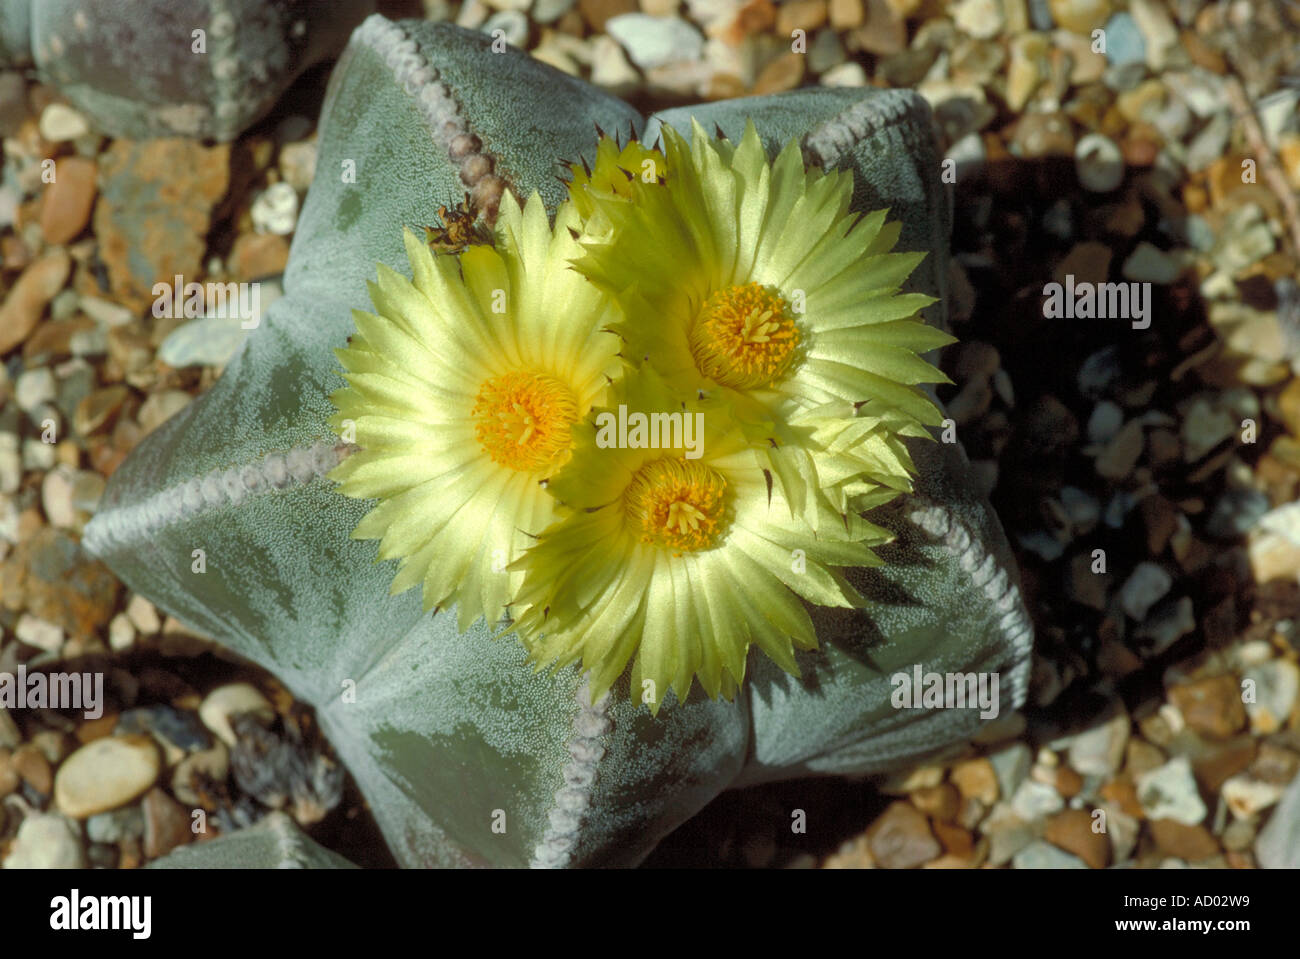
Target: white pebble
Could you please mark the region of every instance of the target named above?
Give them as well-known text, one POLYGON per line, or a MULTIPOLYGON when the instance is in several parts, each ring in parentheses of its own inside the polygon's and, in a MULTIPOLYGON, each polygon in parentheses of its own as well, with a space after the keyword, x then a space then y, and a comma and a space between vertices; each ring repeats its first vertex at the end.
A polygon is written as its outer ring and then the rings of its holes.
POLYGON ((38 123, 39 132, 42 138, 52 143, 56 143, 74 140, 89 133, 90 129, 86 117, 68 105, 60 103, 51 103, 43 111, 38 123))
POLYGON ((251 215, 254 227, 259 232, 286 236, 295 230, 299 204, 297 193, 292 186, 285 182, 280 182, 270 186, 255 199, 251 209, 251 215))

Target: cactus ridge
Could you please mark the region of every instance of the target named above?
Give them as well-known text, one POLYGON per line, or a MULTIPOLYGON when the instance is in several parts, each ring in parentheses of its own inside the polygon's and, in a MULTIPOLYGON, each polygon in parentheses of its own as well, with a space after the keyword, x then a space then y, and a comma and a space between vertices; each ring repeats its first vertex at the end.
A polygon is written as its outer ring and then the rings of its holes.
POLYGON ((972 581, 1001 615, 996 625, 1012 649, 1010 661, 1016 664, 1009 677, 1013 700, 1017 705, 1023 702, 1027 689, 1033 634, 1033 627, 1018 585, 992 552, 985 547, 983 538, 971 531, 964 522, 950 510, 928 498, 913 495, 910 499, 912 507, 908 517, 915 525, 953 551, 959 567, 971 576, 972 581))
POLYGON ((210 471, 202 476, 160 491, 136 503, 99 512, 85 530, 84 547, 93 555, 104 555, 112 548, 144 540, 167 526, 212 510, 237 505, 249 497, 308 483, 323 477, 355 448, 329 437, 313 445, 272 452, 254 463, 210 471))
POLYGON ((899 124, 913 117, 914 112, 920 109, 923 117, 922 98, 911 91, 900 90, 856 103, 810 131, 804 138, 802 145, 806 161, 827 169, 833 167, 854 150, 860 141, 885 127, 899 124))
POLYGON ((566 744, 571 759, 562 770, 563 785, 554 794, 554 805, 548 815, 548 825, 542 840, 535 849, 530 864, 530 868, 562 868, 569 865, 573 849, 579 840, 581 828, 593 793, 599 764, 605 753, 601 740, 613 725, 608 714, 609 692, 604 693, 595 703, 591 702, 588 682, 585 678, 575 695, 579 708, 573 723, 573 734, 566 744))
POLYGON ((358 28, 353 39, 374 51, 392 72, 396 81, 415 100, 436 144, 458 169, 461 182, 468 188, 473 208, 490 225, 494 223, 500 198, 508 183, 494 172, 498 162, 496 157, 484 149, 481 139, 474 133, 449 87, 439 81, 440 73, 418 49, 416 40, 399 25, 373 13, 358 28))
POLYGON ((245 81, 239 74, 239 54, 237 22, 228 0, 212 0, 208 31, 212 40, 209 52, 210 69, 214 84, 212 112, 215 119, 219 137, 233 139, 240 132, 243 110, 239 97, 245 81))

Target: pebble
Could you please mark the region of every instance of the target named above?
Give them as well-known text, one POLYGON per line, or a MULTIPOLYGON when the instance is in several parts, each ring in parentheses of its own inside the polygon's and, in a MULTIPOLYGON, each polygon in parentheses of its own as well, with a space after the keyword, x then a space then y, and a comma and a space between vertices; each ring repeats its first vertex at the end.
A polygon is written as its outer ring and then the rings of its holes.
POLYGON ((108 636, 110 649, 116 652, 120 652, 128 650, 134 645, 136 634, 135 628, 124 613, 116 613, 110 622, 108 636))
POLYGON ((161 628, 162 623, 155 606, 147 599, 141 595, 135 593, 127 603, 125 612, 130 621, 141 634, 148 636, 156 634, 161 628))
POLYGON ((41 406, 53 402, 57 396, 57 384, 52 371, 44 367, 28 370, 20 374, 14 384, 14 399, 20 409, 30 414, 35 413, 41 406))
POLYGON ((808 35, 827 23, 828 11, 826 0, 786 0, 777 7, 776 32, 783 38, 791 37, 795 30, 802 30, 808 35))
POLYGON ((151 432, 186 407, 193 399, 192 395, 182 390, 163 390, 149 395, 139 409, 136 419, 145 434, 151 432))
POLYGON ((808 48, 807 54, 808 68, 812 73, 819 74, 845 62, 846 54, 837 34, 832 29, 822 29, 816 33, 808 48))
POLYGON ((1192 599, 1184 595, 1173 602, 1161 602, 1143 623, 1136 635, 1145 656, 1151 658, 1161 655, 1180 638, 1193 632, 1197 626, 1192 599))
POLYGON ((1044 840, 1035 840, 1016 853, 1012 860, 1015 869, 1085 869, 1089 868, 1084 860, 1044 840))
POLYGON ((1014 795, 1022 782, 1027 778, 1032 764, 1032 755, 1027 745, 1017 742, 988 756, 996 776, 1000 794, 1009 797, 1014 795))
POLYGON ((120 410, 130 392, 127 386, 119 384, 94 391, 77 403, 72 419, 74 429, 79 436, 86 437, 94 434, 108 423, 113 416, 120 410))
POLYGON ((1078 139, 1074 149, 1076 174, 1083 188, 1094 193, 1107 193, 1116 189, 1124 180, 1125 166, 1121 149, 1114 141, 1101 133, 1091 132, 1078 139))
POLYGON ((125 840, 138 839, 144 835, 144 818, 139 804, 135 804, 110 811, 95 814, 88 817, 85 824, 87 839, 95 843, 116 844, 125 840))
POLYGON ((863 0, 830 0, 829 7, 829 19, 831 27, 837 31, 851 30, 860 27, 865 19, 865 10, 863 0))
POLYGON ((1251 818, 1279 801, 1283 794, 1283 785, 1262 780, 1247 773, 1240 773, 1229 778, 1222 784, 1221 794, 1231 813, 1239 819, 1251 818))
POLYGON ((1175 256, 1162 251, 1147 241, 1142 241, 1123 263, 1122 274, 1125 278, 1133 281, 1167 285, 1173 283, 1183 271, 1183 263, 1175 256))
POLYGON ((980 831, 989 839, 989 865, 998 866, 1010 861, 1014 855, 1038 838, 1040 830, 1037 824, 1026 823, 1011 810, 1009 803, 1003 802, 993 807, 988 816, 979 825, 980 831))
POLYGON ((1157 564, 1149 561, 1142 561, 1132 572, 1121 588, 1119 597, 1120 605, 1129 616, 1139 622, 1145 619, 1152 606, 1167 594, 1172 585, 1172 578, 1168 572, 1157 564))
POLYGON ((1146 57, 1145 42, 1135 19, 1128 12, 1120 12, 1113 15, 1106 23, 1104 28, 1106 37, 1106 56, 1112 67, 1134 64, 1145 64, 1146 57))
POLYGON ((23 820, 4 860, 3 867, 7 869, 79 869, 87 867, 79 826, 63 816, 52 813, 29 813, 23 820))
POLYGON ((298 214, 299 202, 297 193, 291 185, 282 181, 270 186, 259 194, 253 202, 250 212, 254 228, 257 232, 278 235, 288 235, 294 231, 298 214))
POLYGON ((119 304, 95 296, 80 296, 78 302, 79 308, 88 316, 92 318, 99 326, 110 329, 125 326, 131 323, 134 318, 131 310, 119 304))
POLYGON ((217 741, 212 748, 192 753, 184 758, 175 768, 171 782, 172 791, 178 800, 192 807, 198 807, 204 804, 197 790, 206 782, 224 783, 230 774, 229 752, 223 742, 217 741))
POLYGON ((23 781, 43 796, 50 796, 54 775, 49 760, 41 751, 29 743, 14 750, 11 761, 11 767, 23 781))
POLYGON ((164 705, 153 705, 129 710, 121 714, 114 734, 151 734, 165 753, 166 765, 170 767, 181 761, 187 754, 209 748, 213 740, 195 714, 164 705))
POLYGON ((758 75, 752 91, 753 95, 767 95, 795 89, 801 84, 806 66, 806 55, 794 52, 787 52, 768 63, 758 75))
POLYGON ((46 186, 41 211, 40 222, 43 238, 48 245, 66 244, 80 234, 89 223, 96 193, 97 168, 93 161, 86 158, 73 156, 60 158, 56 161, 54 181, 46 186))
POLYGON ((206 727, 214 733, 228 746, 235 746, 236 738, 230 724, 231 717, 243 713, 252 713, 269 722, 274 719, 275 713, 271 703, 252 685, 245 683, 235 683, 216 688, 207 695, 199 707, 199 718, 206 727))
POLYGON ((22 779, 14 765, 13 755, 9 747, 0 747, 0 800, 17 791, 21 783, 22 779))
POLYGON ((1200 796, 1188 757, 1181 756, 1170 760, 1162 766, 1144 773, 1137 778, 1136 787, 1139 801, 1148 819, 1168 818, 1187 825, 1194 825, 1203 821, 1208 813, 1200 796))
POLYGON ((24 612, 19 618, 14 628, 15 637, 21 642, 51 653, 56 653, 62 648, 65 638, 64 630, 58 625, 24 612))
POLYGON ((1273 734, 1283 728, 1295 708, 1300 685, 1300 667, 1290 660, 1273 660, 1249 668, 1242 674, 1243 682, 1250 681, 1254 686, 1254 702, 1245 702, 1244 707, 1249 719, 1252 733, 1259 735, 1273 734))
MULTIPOLYGON (((1047 5, 1050 11, 1052 21, 1057 25, 1075 33, 1090 34, 1092 30, 1102 26, 1111 12, 1111 0, 1048 0, 1047 5)), ((1048 29, 1040 25, 1037 29, 1048 29)), ((1037 22, 1041 22, 1041 14, 1037 22)))
POLYGON ((1122 480, 1132 472, 1143 450, 1144 435, 1142 422, 1135 419, 1124 425, 1106 445, 1093 464, 1098 474, 1106 479, 1114 481, 1122 480))
POLYGON ((1273 869, 1300 869, 1300 777, 1296 777, 1288 787, 1268 821, 1260 831, 1255 841, 1254 850, 1260 866, 1273 869))
POLYGON ((1001 0, 960 0, 951 11, 955 23, 960 30, 977 39, 991 39, 1001 32, 1005 24, 1004 8, 1001 0))
POLYGON ((943 850, 933 835, 925 816, 907 802, 898 801, 891 804, 868 830, 868 844, 875 862, 884 868, 904 869, 917 867, 939 856, 943 850))
POLYGON ((1025 114, 1016 122, 1014 136, 1008 148, 1012 154, 1028 159, 1038 159, 1047 157, 1066 156, 1076 149, 1070 119, 1063 113, 1034 112, 1025 114))
POLYGON ((77 139, 91 132, 86 118, 79 112, 66 104, 54 102, 45 107, 40 116, 38 127, 41 138, 52 143, 59 143, 77 139))
MULTIPOLYGON (((1190 173, 1199 173, 1206 170, 1222 158, 1226 150, 1233 126, 1230 116, 1226 112, 1214 116, 1192 139, 1187 146, 1184 164, 1190 173)), ((1241 171, 1238 165, 1237 172, 1241 171)))
POLYGON ((987 758, 981 757, 956 763, 950 773, 950 779, 964 798, 975 798, 987 806, 991 806, 999 799, 999 788, 997 775, 991 762, 987 758))
POLYGON ((1104 400, 1096 404, 1089 418, 1086 429, 1089 440, 1095 443, 1104 443, 1110 440, 1117 434, 1123 423, 1123 411, 1117 404, 1108 400, 1104 400))
POLYGON ((843 88, 856 87, 862 87, 868 85, 868 79, 865 69, 855 61, 849 61, 831 68, 822 75, 820 82, 823 86, 843 88))
POLYGON ((534 0, 531 12, 532 19, 539 24, 551 24, 575 7, 576 0, 534 0))
POLYGON ((1109 864, 1111 853, 1111 844, 1105 832, 1098 832, 1093 830, 1094 818, 1087 809, 1068 809, 1057 813, 1048 821, 1044 834, 1046 840, 1061 849, 1076 856, 1093 869, 1103 869, 1109 864))
POLYGON ((1222 675, 1176 686, 1169 690, 1169 699, 1179 710, 1189 728, 1216 739, 1226 739, 1241 729, 1246 723, 1246 714, 1241 699, 1241 689, 1232 675, 1222 675))
POLYGON ((1036 821, 1063 809, 1064 800, 1052 785, 1027 779, 1018 787, 1011 800, 1011 806, 1016 815, 1026 821, 1036 821))
POLYGON ((605 25, 606 32, 623 46, 632 62, 642 69, 646 70, 682 61, 698 61, 703 55, 704 39, 697 29, 681 19, 652 17, 639 13, 628 13, 610 18, 605 25))
POLYGON ((1069 762, 1074 769, 1085 776, 1110 776, 1118 771, 1123 760, 1130 733, 1130 720, 1126 713, 1120 712, 1099 725, 1073 737, 1069 745, 1069 762))
POLYGON ((57 468, 47 473, 41 485, 41 502, 47 521, 53 526, 70 529, 77 525, 77 512, 72 503, 73 488, 70 472, 63 468, 57 468))
POLYGON ((1048 45, 1046 35, 1038 33, 1028 33, 1015 38, 1011 46, 1011 56, 1007 71, 1007 102, 1010 109, 1018 113, 1027 104, 1043 78, 1043 66, 1048 56, 1048 45))
POLYGON ((1155 0, 1130 0, 1129 9, 1145 41, 1146 61, 1153 71, 1161 71, 1166 67, 1169 51, 1177 46, 1179 37, 1177 30, 1166 12, 1162 3, 1155 0))
POLYGON ((79 819, 123 805, 141 795, 153 785, 160 771, 159 753, 153 741, 149 736, 132 735, 101 738, 81 747, 62 763, 55 778, 54 797, 57 808, 66 815, 79 819))
POLYGON ((226 197, 229 187, 230 143, 206 146, 194 139, 178 137, 136 141, 116 138, 98 158, 100 196, 93 217, 98 253, 107 271, 112 298, 139 316, 156 300, 151 288, 159 281, 172 283, 176 274, 191 279, 200 275, 214 208, 226 197))
POLYGON ((167 795, 161 788, 155 787, 146 794, 142 803, 144 822, 144 852, 146 857, 154 859, 165 855, 177 847, 188 843, 192 837, 188 812, 167 795))
POLYGON ((13 285, 0 308, 0 354, 6 353, 24 341, 36 326, 48 304, 67 282, 71 268, 70 256, 63 249, 55 249, 29 264, 13 285))
POLYGON ((1208 830, 1200 824, 1190 825, 1167 819, 1155 819, 1150 824, 1151 832, 1157 846, 1163 853, 1190 862, 1198 862, 1220 854, 1220 847, 1208 830))

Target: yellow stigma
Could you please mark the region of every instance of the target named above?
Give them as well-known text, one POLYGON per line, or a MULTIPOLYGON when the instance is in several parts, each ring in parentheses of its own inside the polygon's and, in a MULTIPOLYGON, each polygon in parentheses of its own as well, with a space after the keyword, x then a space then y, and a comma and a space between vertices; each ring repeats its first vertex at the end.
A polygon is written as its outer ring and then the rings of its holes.
POLYGON ((514 470, 528 472, 555 471, 567 461, 572 451, 571 427, 579 417, 578 404, 570 388, 555 376, 527 371, 513 371, 486 380, 479 389, 471 414, 475 421, 476 436, 482 448, 496 463, 514 470))
POLYGON ((682 552, 705 550, 713 546, 725 530, 727 482, 723 476, 706 466, 684 459, 664 458, 647 463, 636 472, 623 495, 628 516, 639 529, 640 541, 682 552))
POLYGON ((729 286, 715 292, 706 299, 690 331, 689 345, 700 373, 720 384, 737 389, 753 389, 769 386, 782 376, 790 365, 799 342, 799 332, 781 295, 757 283, 750 283, 739 286, 729 286))

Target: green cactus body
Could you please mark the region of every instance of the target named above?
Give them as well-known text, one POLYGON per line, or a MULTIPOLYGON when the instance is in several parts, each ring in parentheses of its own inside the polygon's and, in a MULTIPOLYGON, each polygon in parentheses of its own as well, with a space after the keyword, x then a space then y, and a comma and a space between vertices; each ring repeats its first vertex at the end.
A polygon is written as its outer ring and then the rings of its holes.
MULTIPOLYGON (((324 475, 351 451, 328 427, 329 395, 341 385, 332 351, 345 343, 378 262, 409 275, 401 227, 435 222, 436 209, 468 192, 488 220, 503 188, 522 198, 538 190, 552 211, 565 194, 554 161, 594 158, 596 128, 640 132, 643 120, 628 105, 512 50, 493 54, 482 37, 454 27, 372 17, 356 31, 331 81, 322 121, 318 173, 302 212, 281 297, 211 390, 149 436, 115 474, 83 541, 134 589, 276 674, 299 698, 317 708, 323 728, 366 795, 395 856, 405 866, 633 865, 669 832, 730 786, 799 775, 887 770, 970 736, 981 722, 971 710, 899 711, 890 706, 890 675, 898 669, 999 671, 1002 712, 1024 702, 1030 635, 1012 560, 994 514, 975 494, 959 447, 916 442, 917 493, 881 510, 878 521, 900 531, 889 566, 862 572, 861 587, 880 602, 867 614, 822 610, 817 623, 822 649, 802 657, 803 679, 794 679, 751 651, 748 681, 733 703, 694 693, 651 714, 623 679, 594 704, 577 668, 536 673, 513 637, 494 637, 482 620, 458 635, 453 610, 423 614, 418 591, 389 596, 396 561, 375 562, 376 544, 349 538, 367 504, 338 495, 324 475), (204 550, 206 572, 193 572, 198 549, 204 550)), ((690 114, 735 136, 747 116, 773 144, 801 136, 807 159, 854 168, 863 209, 890 206, 907 218, 901 247, 933 254, 911 280, 923 292, 942 295, 948 223, 924 107, 908 94, 816 91, 665 113, 649 120, 681 126, 690 114)), ((942 325, 941 303, 928 319, 942 325)))
POLYGON ((0 8, 0 64, 22 65, 33 61, 44 78, 111 135, 128 137, 191 136, 230 140, 267 113, 289 84, 309 67, 341 49, 351 29, 374 8, 369 0, 324 4, 303 0, 134 0, 128 3, 108 3, 91 0, 6 0, 0 8))

